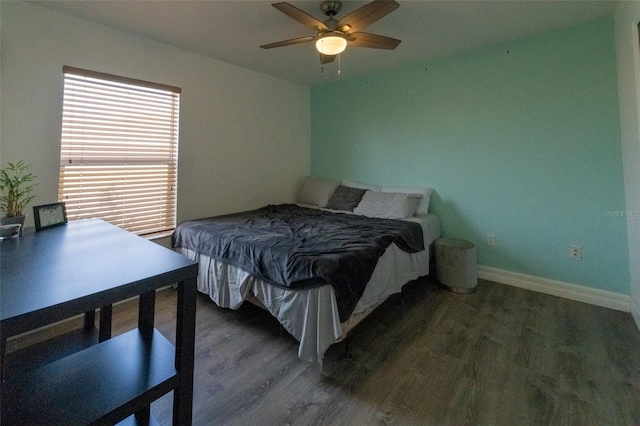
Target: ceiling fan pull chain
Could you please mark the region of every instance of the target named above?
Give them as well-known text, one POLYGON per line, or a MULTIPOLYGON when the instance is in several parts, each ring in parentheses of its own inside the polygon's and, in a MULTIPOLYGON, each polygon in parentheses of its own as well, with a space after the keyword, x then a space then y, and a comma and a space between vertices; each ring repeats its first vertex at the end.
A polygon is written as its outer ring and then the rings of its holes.
POLYGON ((338 56, 338 66, 337 75, 340 76, 341 74, 341 54, 336 55, 338 56))

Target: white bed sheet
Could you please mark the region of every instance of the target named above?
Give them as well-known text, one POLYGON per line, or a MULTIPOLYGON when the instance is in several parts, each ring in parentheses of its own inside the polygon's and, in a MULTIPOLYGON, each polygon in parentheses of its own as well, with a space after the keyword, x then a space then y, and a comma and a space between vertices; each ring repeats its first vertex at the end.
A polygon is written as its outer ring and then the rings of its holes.
MULTIPOLYGON (((286 289, 266 283, 241 269, 185 248, 177 247, 176 251, 199 263, 198 290, 208 295, 218 306, 237 310, 245 300, 255 297, 283 326, 286 330, 300 342, 298 353, 299 358, 317 364, 321 367, 324 354, 330 345, 342 339, 346 331, 339 318, 334 289, 329 285, 307 289, 286 289)), ((418 222, 422 226, 425 243, 425 250, 415 253, 407 253, 392 243, 380 258, 363 294, 353 313, 361 313, 381 303, 391 295, 400 292, 403 284, 429 274, 430 246, 440 235, 440 222, 436 215, 428 214, 405 219, 418 222)))

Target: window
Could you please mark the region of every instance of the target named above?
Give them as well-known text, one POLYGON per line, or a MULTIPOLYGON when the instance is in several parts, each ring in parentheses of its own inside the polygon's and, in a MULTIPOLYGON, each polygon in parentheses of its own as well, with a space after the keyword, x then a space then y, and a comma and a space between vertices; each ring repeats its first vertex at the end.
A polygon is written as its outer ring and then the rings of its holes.
POLYGON ((144 235, 169 231, 175 228, 179 110, 180 89, 172 87, 64 66, 64 92, 59 185, 59 201, 65 201, 69 220, 99 218, 137 234, 144 235))

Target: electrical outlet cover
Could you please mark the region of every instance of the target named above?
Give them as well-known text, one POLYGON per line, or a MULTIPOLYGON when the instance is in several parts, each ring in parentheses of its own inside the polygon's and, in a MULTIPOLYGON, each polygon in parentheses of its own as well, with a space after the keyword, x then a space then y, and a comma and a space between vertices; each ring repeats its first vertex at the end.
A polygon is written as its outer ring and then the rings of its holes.
POLYGON ((572 259, 576 260, 580 260, 582 259, 581 246, 573 245, 571 247, 570 245, 569 257, 572 259))

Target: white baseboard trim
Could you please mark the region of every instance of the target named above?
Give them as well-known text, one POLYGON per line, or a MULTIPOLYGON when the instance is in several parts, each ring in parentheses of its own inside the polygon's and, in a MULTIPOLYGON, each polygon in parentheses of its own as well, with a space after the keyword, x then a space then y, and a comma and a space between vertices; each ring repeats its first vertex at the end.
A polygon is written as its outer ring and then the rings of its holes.
MULTIPOLYGON (((632 301, 630 296, 603 290, 596 289, 584 286, 532 276, 505 270, 478 265, 478 274, 479 278, 551 295, 591 304, 626 312, 631 312, 631 307, 632 301)), ((640 313, 637 306, 634 303, 635 309, 635 322, 640 325, 640 313)))
POLYGON ((640 307, 634 299, 635 298, 631 298, 631 313, 638 328, 640 331, 640 307))

